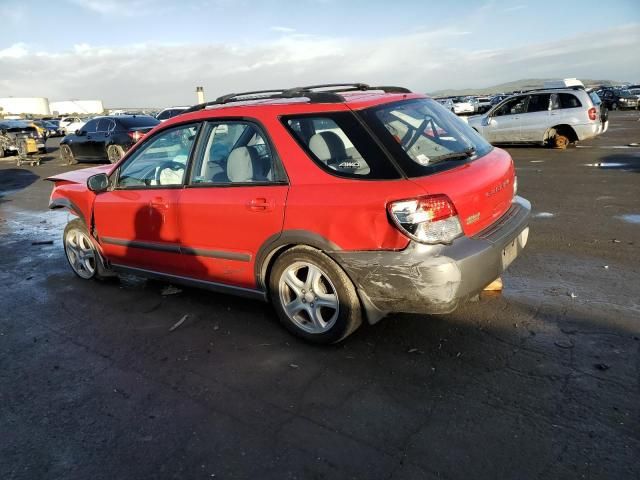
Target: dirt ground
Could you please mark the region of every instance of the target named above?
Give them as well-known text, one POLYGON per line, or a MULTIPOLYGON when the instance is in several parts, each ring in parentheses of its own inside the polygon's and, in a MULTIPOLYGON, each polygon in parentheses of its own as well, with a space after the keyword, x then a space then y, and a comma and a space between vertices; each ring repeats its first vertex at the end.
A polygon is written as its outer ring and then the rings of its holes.
POLYGON ((63 255, 61 235, 68 214, 46 211, 51 185, 41 179, 72 167, 62 165, 53 139, 49 159, 40 167, 16 168, 9 158, 0 161, 0 477, 4 479, 157 479, 161 478, 278 479, 640 479, 640 179, 640 147, 627 147, 640 139, 639 112, 613 112, 607 134, 564 151, 535 148, 509 148, 518 168, 519 192, 535 206, 528 247, 504 277, 505 291, 500 295, 487 295, 447 316, 396 316, 363 328, 338 347, 313 347, 293 338, 279 326, 269 305, 187 288, 180 293, 162 297, 163 284, 131 277, 104 283, 82 281, 73 275, 63 255), (169 330, 185 313, 190 317, 174 331, 169 330))

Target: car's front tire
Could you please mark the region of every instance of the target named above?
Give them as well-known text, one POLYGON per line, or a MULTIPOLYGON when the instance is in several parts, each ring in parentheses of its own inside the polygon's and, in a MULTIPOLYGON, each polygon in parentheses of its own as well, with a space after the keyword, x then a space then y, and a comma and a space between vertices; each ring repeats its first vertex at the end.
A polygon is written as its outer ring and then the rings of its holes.
POLYGON ((286 251, 275 260, 269 279, 269 288, 271 299, 281 322, 291 333, 313 343, 328 344, 339 342, 355 331, 362 323, 362 313, 360 303, 354 285, 344 271, 328 256, 316 249, 305 246, 298 246, 286 251))
POLYGON ((95 279, 103 279, 110 276, 108 271, 104 266, 101 256, 92 239, 84 223, 79 219, 74 219, 66 225, 63 235, 63 244, 66 257, 74 273, 79 277, 86 280, 95 279))

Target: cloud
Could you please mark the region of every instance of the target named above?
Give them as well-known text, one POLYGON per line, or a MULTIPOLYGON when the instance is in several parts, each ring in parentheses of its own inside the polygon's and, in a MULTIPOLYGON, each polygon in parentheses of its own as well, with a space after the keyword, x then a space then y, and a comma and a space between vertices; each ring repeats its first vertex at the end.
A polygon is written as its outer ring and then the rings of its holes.
POLYGON ((154 0, 67 0, 72 4, 98 14, 105 15, 110 15, 133 16, 140 13, 147 13, 149 8, 155 10, 154 5, 154 0))
POLYGON ((7 48, 0 50, 0 59, 5 58, 11 58, 15 59, 27 56, 29 52, 25 44, 23 43, 17 43, 7 48))
POLYGON ((640 49, 640 25, 635 24, 597 32, 591 32, 561 40, 518 47, 484 50, 466 50, 454 47, 452 40, 464 32, 457 29, 446 29, 369 39, 339 38, 287 33, 269 42, 184 45, 143 44, 109 48, 82 44, 62 52, 33 52, 20 43, 0 51, 0 91, 6 96, 42 96, 54 99, 83 98, 102 98, 108 106, 158 106, 195 103, 195 85, 203 85, 208 99, 233 91, 297 86, 307 84, 361 81, 373 84, 398 84, 421 92, 449 88, 478 88, 521 78, 548 78, 581 77, 640 80, 640 65, 632 60, 640 49))
POLYGON ((275 32, 284 33, 292 33, 296 32, 296 29, 290 27, 278 26, 273 26, 269 29, 275 32))

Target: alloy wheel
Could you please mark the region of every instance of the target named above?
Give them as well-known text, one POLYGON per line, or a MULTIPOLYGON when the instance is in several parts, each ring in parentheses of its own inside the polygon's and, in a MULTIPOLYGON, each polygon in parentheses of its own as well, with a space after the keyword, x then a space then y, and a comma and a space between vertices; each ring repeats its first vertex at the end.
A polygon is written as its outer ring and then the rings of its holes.
POLYGON ((297 261, 284 270, 278 282, 280 300, 284 311, 290 320, 304 331, 313 334, 320 334, 330 330, 337 320, 339 313, 339 302, 337 291, 328 276, 316 265, 307 262, 297 261))
POLYGON ((69 263, 76 274, 82 278, 89 279, 95 275, 97 256, 93 244, 86 234, 77 229, 72 229, 67 232, 64 239, 65 245, 65 250, 69 263))

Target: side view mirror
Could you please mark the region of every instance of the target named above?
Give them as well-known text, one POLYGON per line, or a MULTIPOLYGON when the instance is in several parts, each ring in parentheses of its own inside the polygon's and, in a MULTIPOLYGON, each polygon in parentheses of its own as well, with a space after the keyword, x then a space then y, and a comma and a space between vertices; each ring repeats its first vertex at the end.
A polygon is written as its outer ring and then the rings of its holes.
POLYGON ((75 134, 78 136, 85 136, 86 134, 86 132, 80 129, 79 129, 75 131, 75 134))
POLYGON ((486 114, 483 118, 482 121, 482 125, 485 126, 486 126, 490 125, 491 121, 491 116, 490 114, 486 114))
POLYGON ((87 186, 90 191, 97 193, 103 192, 107 190, 109 186, 109 177, 104 173, 100 173, 92 176, 87 179, 87 186))

